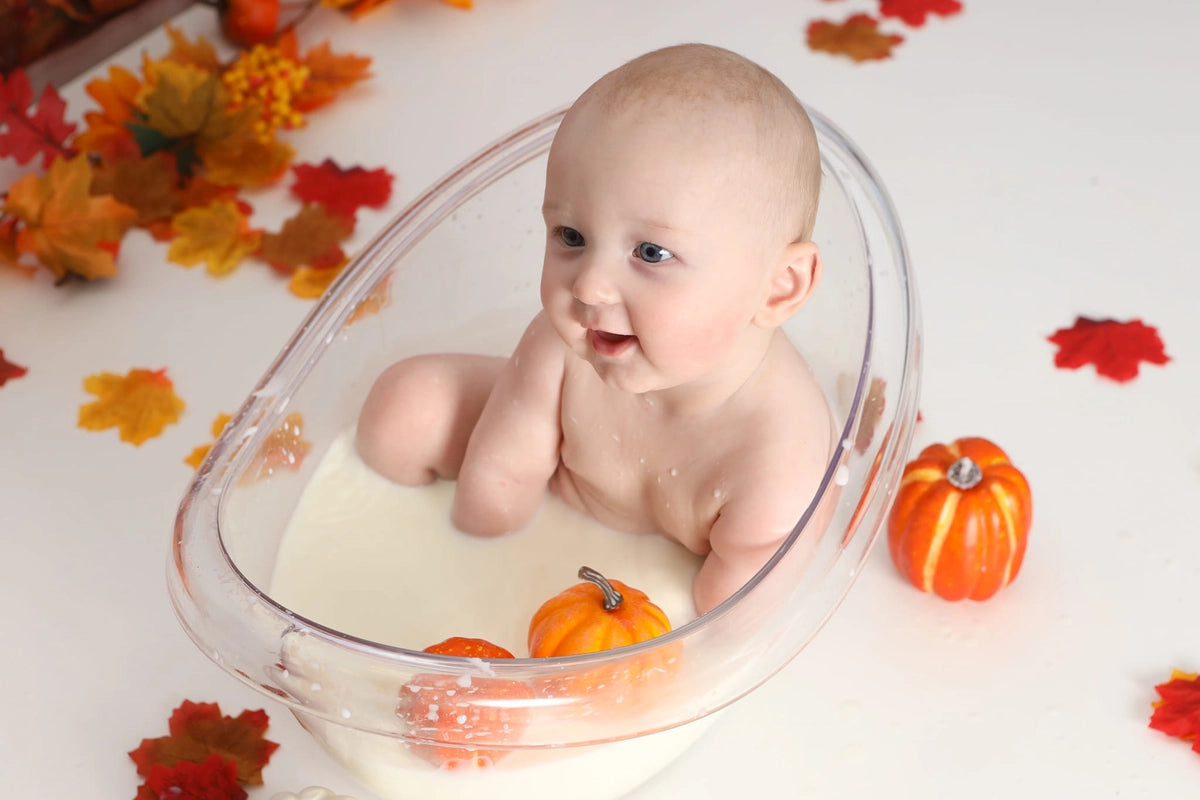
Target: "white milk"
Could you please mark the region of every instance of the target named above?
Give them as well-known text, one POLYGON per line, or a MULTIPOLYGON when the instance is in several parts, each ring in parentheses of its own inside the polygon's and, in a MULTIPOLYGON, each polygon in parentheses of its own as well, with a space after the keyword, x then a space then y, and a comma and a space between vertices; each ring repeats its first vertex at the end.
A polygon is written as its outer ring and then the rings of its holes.
MULTIPOLYGON (((582 564, 647 593, 677 627, 695 617, 690 586, 701 559, 663 537, 620 533, 602 526, 550 495, 533 521, 519 532, 487 540, 459 533, 448 521, 454 484, 445 482, 419 488, 400 487, 375 474, 356 455, 349 431, 334 442, 302 496, 280 546, 270 593, 277 602, 308 618, 339 631, 382 643, 418 650, 454 635, 484 638, 522 657, 528 655, 526 639, 530 617, 544 601, 579 581, 576 573, 582 564)), ((329 751, 383 798, 432 800, 480 795, 497 800, 558 800, 568 785, 571 798, 598 800, 619 797, 665 766, 709 727, 705 720, 669 731, 605 745, 512 753, 491 769, 470 773, 439 771, 392 739, 307 717, 301 719, 329 751)))

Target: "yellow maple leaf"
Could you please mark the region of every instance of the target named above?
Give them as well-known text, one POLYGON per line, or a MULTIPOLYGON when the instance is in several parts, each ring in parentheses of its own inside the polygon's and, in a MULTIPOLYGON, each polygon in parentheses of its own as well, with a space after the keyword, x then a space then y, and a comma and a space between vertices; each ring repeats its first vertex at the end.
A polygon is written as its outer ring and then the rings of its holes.
POLYGON ((154 61, 146 65, 147 83, 140 99, 144 114, 144 124, 171 139, 194 137, 199 141, 216 140, 229 134, 235 126, 228 113, 229 97, 216 73, 192 65, 166 61, 154 61))
POLYGON ((315 299, 321 296, 341 273, 349 262, 349 258, 344 258, 334 267, 315 267, 303 266, 296 268, 291 277, 288 288, 295 295, 304 299, 315 299))
POLYGON ((231 415, 224 413, 220 413, 214 420, 211 427, 211 432, 214 439, 214 442, 198 446, 183 461, 197 470, 211 449, 215 440, 221 434, 228 422, 232 419, 231 415))
POLYGON ((322 204, 308 203, 303 206, 297 214, 285 221, 278 235, 266 232, 263 236, 260 255, 279 271, 287 273, 301 266, 328 268, 341 262, 345 256, 338 244, 351 234, 351 224, 343 216, 329 213, 322 204))
POLYGON ((304 419, 300 412, 293 412, 285 418, 282 424, 267 436, 251 464, 241 478, 240 483, 246 485, 271 476, 280 470, 286 469, 292 471, 299 470, 312 448, 312 444, 302 438, 304 419))
POLYGON ((237 135, 213 142, 207 142, 197 148, 209 180, 218 184, 240 186, 246 188, 259 188, 275 182, 285 173, 295 154, 294 148, 287 144, 271 138, 265 141, 257 137, 252 126, 248 126, 237 135))
POLYGON ((219 200, 204 207, 186 209, 173 217, 172 226, 177 234, 168 251, 168 260, 189 267, 204 262, 209 273, 215 275, 223 275, 233 270, 245 256, 256 251, 260 245, 261 232, 250 228, 247 220, 236 203, 228 200, 219 200))
POLYGON ((181 64, 189 64, 209 71, 216 72, 220 70, 222 65, 214 47, 204 36, 198 36, 195 42, 190 41, 183 32, 168 23, 165 28, 172 44, 171 48, 164 60, 170 61, 181 64))
POLYGON ((91 279, 116 275, 115 257, 124 234, 136 219, 136 211, 108 196, 91 197, 92 170, 84 154, 69 160, 57 159, 45 175, 28 174, 12 185, 3 209, 25 223, 15 238, 18 253, 33 255, 61 281, 71 275, 91 279))
POLYGON ((154 370, 135 368, 123 376, 114 373, 104 372, 87 376, 84 380, 84 390, 100 398, 79 408, 78 426, 88 430, 99 431, 114 427, 119 429, 120 439, 138 446, 147 440, 161 434, 167 424, 177 422, 186 404, 175 394, 173 384, 166 374, 166 369, 154 370))

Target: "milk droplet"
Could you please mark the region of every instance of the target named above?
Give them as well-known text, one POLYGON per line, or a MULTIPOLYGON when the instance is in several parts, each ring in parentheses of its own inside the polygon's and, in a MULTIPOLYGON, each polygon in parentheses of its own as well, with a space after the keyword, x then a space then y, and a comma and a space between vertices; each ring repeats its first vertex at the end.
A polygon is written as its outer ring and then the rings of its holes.
POLYGON ((845 465, 840 465, 835 473, 834 480, 835 484, 839 486, 844 486, 848 483, 849 477, 849 468, 845 465))

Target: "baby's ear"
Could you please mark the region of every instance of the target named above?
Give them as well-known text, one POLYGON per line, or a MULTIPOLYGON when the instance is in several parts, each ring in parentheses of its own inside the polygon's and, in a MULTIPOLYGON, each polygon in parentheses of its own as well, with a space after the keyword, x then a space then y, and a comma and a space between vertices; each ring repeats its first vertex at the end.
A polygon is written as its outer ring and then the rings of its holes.
POLYGON ((822 271, 822 262, 819 250, 814 242, 792 242, 787 246, 776 265, 766 301, 752 321, 761 328, 778 328, 805 303, 819 282, 822 271))

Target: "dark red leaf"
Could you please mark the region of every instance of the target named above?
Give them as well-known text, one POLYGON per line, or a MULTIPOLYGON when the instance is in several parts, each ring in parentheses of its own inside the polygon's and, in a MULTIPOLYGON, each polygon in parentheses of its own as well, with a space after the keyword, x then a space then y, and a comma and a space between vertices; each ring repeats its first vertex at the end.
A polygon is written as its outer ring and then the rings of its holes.
POLYGON ((138 748, 128 754, 137 763, 139 775, 150 775, 155 766, 174 766, 182 762, 205 763, 213 754, 233 764, 237 778, 241 783, 262 784, 261 771, 279 745, 262 737, 268 726, 268 717, 264 710, 244 711, 237 717, 223 716, 216 703, 196 703, 186 700, 173 713, 169 722, 170 736, 142 740, 138 748))
POLYGON ((152 767, 144 785, 140 787, 135 800, 246 800, 248 793, 238 784, 236 764, 231 760, 224 760, 218 754, 213 754, 200 764, 182 760, 171 767, 157 764, 152 767))
POLYGON ((292 167, 297 180, 290 190, 305 203, 318 203, 324 205, 328 210, 353 219, 357 209, 363 206, 377 208, 384 206, 390 198, 393 176, 384 169, 367 170, 361 167, 341 168, 332 159, 327 159, 319 165, 299 164, 292 167))
POLYGON ((65 143, 75 130, 75 124, 64 121, 65 103, 54 88, 48 84, 44 89, 33 114, 28 114, 34 97, 32 87, 27 75, 20 69, 15 69, 6 80, 0 74, 0 157, 13 157, 18 164, 26 164, 41 153, 43 167, 47 167, 58 157, 69 157, 73 152, 65 143))
POLYGON ((1167 363, 1170 359, 1165 353, 1164 345, 1155 328, 1144 324, 1139 318, 1124 323, 1112 319, 1096 320, 1080 316, 1071 328, 1059 329, 1047 339, 1059 347, 1054 360, 1056 368, 1075 369, 1089 363, 1094 364, 1098 374, 1120 382, 1127 382, 1138 375, 1140 362, 1144 361, 1159 365, 1167 363))
POLYGON ((0 387, 4 386, 7 381, 22 377, 27 374, 28 370, 27 368, 8 361, 5 357, 3 349, 0 347, 0 387))
POLYGON ((1155 709, 1150 719, 1149 727, 1175 737, 1200 740, 1200 682, 1196 675, 1174 671, 1170 681, 1154 687, 1162 699, 1155 704, 1155 709))
POLYGON ((880 14, 885 17, 899 18, 910 26, 919 27, 925 23, 927 15, 931 13, 943 16, 948 16, 961 12, 963 7, 959 0, 880 0, 880 14))

